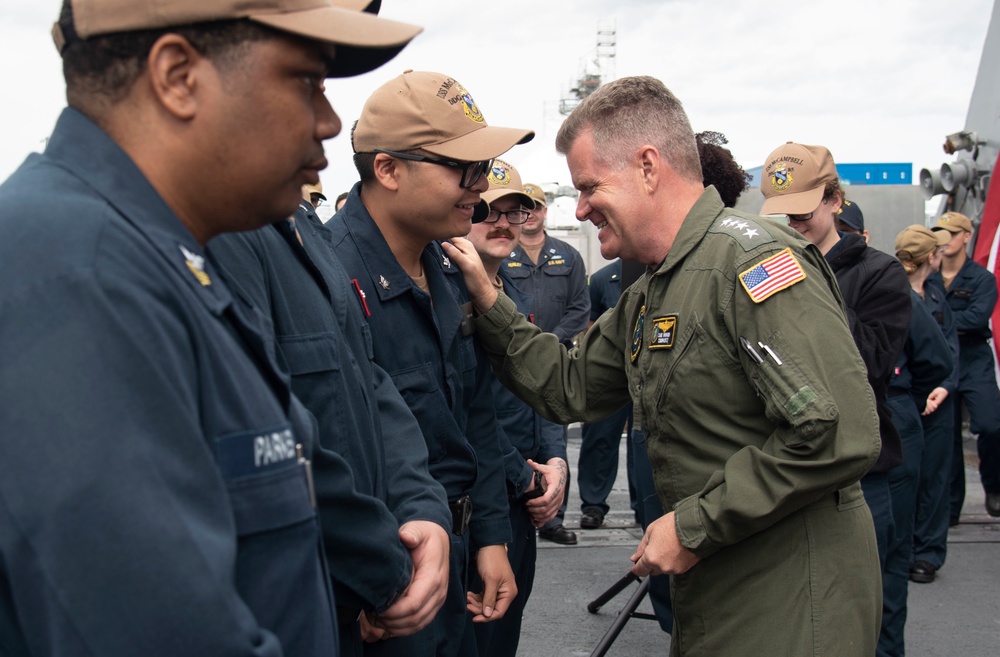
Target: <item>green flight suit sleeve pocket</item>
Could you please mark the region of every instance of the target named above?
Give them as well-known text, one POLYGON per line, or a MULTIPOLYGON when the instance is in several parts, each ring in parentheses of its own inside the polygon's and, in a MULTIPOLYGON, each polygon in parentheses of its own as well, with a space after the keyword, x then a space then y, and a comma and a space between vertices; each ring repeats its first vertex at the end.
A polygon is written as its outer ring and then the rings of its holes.
POLYGON ((776 331, 752 346, 762 358, 761 362, 752 364, 750 374, 753 383, 765 404, 768 416, 774 421, 794 428, 793 432, 784 432, 786 444, 790 445, 804 443, 826 431, 829 424, 837 419, 837 410, 830 394, 823 386, 819 377, 806 375, 798 364, 799 356, 784 338, 780 331, 776 331))

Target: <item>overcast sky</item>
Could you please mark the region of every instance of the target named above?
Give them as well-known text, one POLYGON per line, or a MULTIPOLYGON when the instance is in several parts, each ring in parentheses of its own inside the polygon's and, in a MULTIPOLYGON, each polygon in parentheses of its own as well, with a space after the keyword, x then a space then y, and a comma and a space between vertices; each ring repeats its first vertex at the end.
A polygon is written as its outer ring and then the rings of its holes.
MULTIPOLYGON (((327 95, 345 123, 345 133, 326 144, 330 167, 320 175, 329 195, 347 189, 356 179, 347 132, 371 91, 405 69, 434 70, 455 77, 470 92, 490 124, 535 129, 535 141, 515 148, 506 156, 529 182, 570 184, 564 160, 554 154, 553 140, 560 121, 558 102, 595 48, 599 21, 613 21, 617 32, 616 76, 647 74, 660 78, 683 101, 695 131, 714 130, 727 134, 734 157, 746 168, 760 166, 769 152, 788 140, 828 146, 838 162, 912 162, 915 171, 951 160, 941 149, 945 135, 963 128, 994 0, 842 0, 838 2, 775 2, 740 0, 514 0, 491 3, 471 3, 452 0, 383 0, 383 15, 423 26, 425 30, 394 60, 377 71, 353 79, 328 81, 327 95)), ((60 62, 48 34, 61 0, 3 0, 0 8, 0 180, 6 179, 30 151, 41 150, 65 101, 60 62)))

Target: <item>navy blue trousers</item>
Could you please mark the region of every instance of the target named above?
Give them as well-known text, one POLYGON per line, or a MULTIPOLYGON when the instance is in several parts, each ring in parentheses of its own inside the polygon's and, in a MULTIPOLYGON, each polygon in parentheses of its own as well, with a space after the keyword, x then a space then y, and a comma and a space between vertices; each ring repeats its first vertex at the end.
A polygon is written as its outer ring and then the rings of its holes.
MULTIPOLYGON (((637 496, 636 512, 639 516, 641 525, 645 531, 649 524, 664 514, 655 486, 651 464, 648 457, 644 430, 634 429, 630 432, 633 445, 633 464, 635 485, 637 496)), ((651 576, 648 596, 662 631, 672 633, 673 619, 670 595, 670 581, 668 575, 651 576)))
MULTIPOLYGON (((582 439, 577 471, 578 483, 581 501, 581 510, 596 509, 606 516, 610 509, 607 500, 617 478, 619 448, 623 429, 626 423, 631 424, 631 403, 627 405, 604 420, 591 423, 585 423, 582 428, 582 439)), ((635 498, 632 467, 633 458, 631 441, 626 441, 628 465, 627 469, 631 503, 635 510, 635 498)))
POLYGON ((869 507, 873 519, 881 568, 884 573, 886 556, 894 533, 893 511, 889 483, 888 472, 868 472, 860 481, 865 499, 869 507))
POLYGON ((959 365, 960 377, 959 390, 955 397, 953 448, 950 515, 956 518, 960 516, 965 496, 964 455, 962 445, 962 419, 961 404, 965 405, 970 417, 970 432, 977 435, 977 450, 980 462, 979 471, 985 493, 1000 493, 1000 396, 995 375, 993 354, 988 342, 970 345, 963 344, 960 349, 959 365))
POLYGON ((948 396, 933 414, 921 418, 924 436, 924 443, 920 468, 913 533, 913 550, 912 561, 922 560, 940 569, 945 563, 947 549, 947 539, 950 501, 949 490, 952 462, 953 425, 954 407, 952 397, 948 396))
POLYGON ((395 657, 401 655, 409 657, 465 657, 476 654, 476 642, 471 614, 466 610, 466 593, 468 589, 468 573, 470 568, 468 533, 460 536, 451 534, 450 566, 447 596, 443 605, 431 623, 422 630, 408 637, 393 638, 363 645, 365 657, 395 657))
POLYGON ((883 607, 882 624, 876 652, 877 657, 903 657, 905 653, 904 642, 909 576, 909 567, 911 562, 913 526, 918 484, 924 444, 923 427, 917 405, 911 395, 907 394, 890 394, 887 399, 892 415, 892 421, 902 439, 903 463, 888 472, 888 482, 891 499, 891 510, 894 530, 888 544, 883 570, 883 607))
MULTIPOLYGON (((517 595, 503 617, 499 620, 487 623, 476 623, 474 628, 479 657, 515 657, 519 642, 524 609, 532 590, 537 558, 537 544, 536 531, 531 522, 530 515, 520 500, 510 500, 510 519, 513 541, 508 547, 508 558, 515 577, 517 595)), ((477 572, 472 572, 473 591, 480 592, 483 586, 477 572)))

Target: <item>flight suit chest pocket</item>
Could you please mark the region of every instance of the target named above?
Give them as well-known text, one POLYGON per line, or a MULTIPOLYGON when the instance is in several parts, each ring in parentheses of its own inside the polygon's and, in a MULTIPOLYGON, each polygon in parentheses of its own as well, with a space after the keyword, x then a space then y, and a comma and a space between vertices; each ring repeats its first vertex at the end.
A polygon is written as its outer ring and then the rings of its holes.
POLYGON ((313 334, 279 338, 279 347, 292 376, 340 369, 340 364, 337 355, 337 346, 333 335, 326 333, 313 334))
POLYGON ((645 361, 650 376, 656 376, 657 386, 653 400, 658 409, 667 403, 671 386, 682 386, 686 394, 711 396, 728 393, 738 363, 728 357, 710 333, 702 325, 696 316, 682 322, 676 314, 653 314, 644 319, 648 326, 641 338, 643 343, 639 348, 647 353, 645 361))
POLYGON ((254 430, 225 435, 214 440, 214 449, 217 463, 226 483, 238 535, 245 536, 289 527, 314 518, 309 463, 303 459, 290 427, 286 425, 270 429, 254 430))

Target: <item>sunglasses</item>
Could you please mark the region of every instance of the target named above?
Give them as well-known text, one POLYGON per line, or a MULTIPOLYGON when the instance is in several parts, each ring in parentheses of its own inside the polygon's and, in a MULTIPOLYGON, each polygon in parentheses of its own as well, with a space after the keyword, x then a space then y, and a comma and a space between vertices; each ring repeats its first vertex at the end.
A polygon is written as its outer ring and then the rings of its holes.
POLYGON ((791 220, 799 222, 803 222, 811 220, 813 218, 814 212, 811 212, 807 214, 788 214, 787 217, 791 220))
POLYGON ((470 162, 464 162, 415 154, 379 149, 375 149, 373 153, 381 153, 407 160, 419 162, 424 162, 461 170, 460 188, 469 189, 479 181, 484 173, 490 170, 494 159, 470 162))

